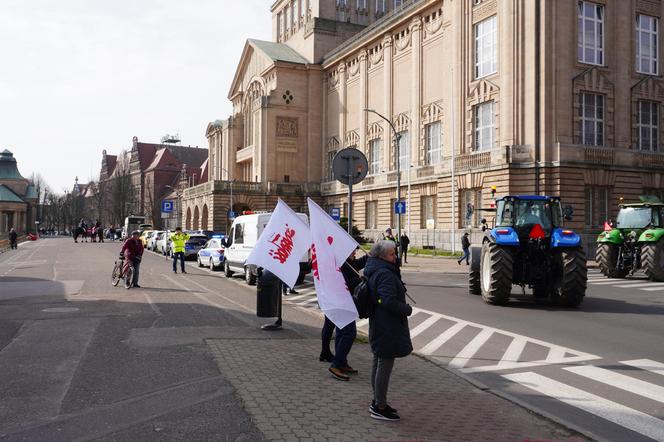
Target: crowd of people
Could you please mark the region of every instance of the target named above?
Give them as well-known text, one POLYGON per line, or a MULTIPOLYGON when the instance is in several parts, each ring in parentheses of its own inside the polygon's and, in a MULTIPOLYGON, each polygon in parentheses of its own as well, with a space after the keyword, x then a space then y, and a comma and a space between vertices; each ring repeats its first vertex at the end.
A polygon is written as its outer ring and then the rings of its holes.
POLYGON ((81 219, 71 233, 75 243, 79 243, 79 237, 81 242, 98 242, 103 243, 105 239, 112 241, 120 239, 121 235, 121 229, 119 226, 111 224, 107 227, 105 229, 97 219, 97 221, 88 223, 85 219, 81 219))

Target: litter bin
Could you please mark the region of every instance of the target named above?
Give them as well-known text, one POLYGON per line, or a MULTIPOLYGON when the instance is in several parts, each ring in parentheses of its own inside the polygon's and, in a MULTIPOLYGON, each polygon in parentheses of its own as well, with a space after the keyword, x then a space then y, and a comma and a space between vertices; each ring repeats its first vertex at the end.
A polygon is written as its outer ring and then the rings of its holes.
POLYGON ((275 317, 279 316, 279 308, 282 283, 280 279, 275 275, 267 270, 263 270, 257 281, 257 306, 256 311, 257 317, 275 317))

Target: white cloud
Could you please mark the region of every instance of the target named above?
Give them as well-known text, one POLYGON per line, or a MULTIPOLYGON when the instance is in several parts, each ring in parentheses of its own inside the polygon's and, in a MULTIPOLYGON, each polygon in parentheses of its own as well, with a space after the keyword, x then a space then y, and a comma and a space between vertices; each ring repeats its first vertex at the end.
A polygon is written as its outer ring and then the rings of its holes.
POLYGON ((56 191, 71 185, 76 175, 83 180, 99 172, 102 148, 115 153, 129 146, 134 135, 147 142, 155 142, 166 133, 179 132, 184 144, 206 147, 204 132, 208 122, 228 116, 232 110, 226 96, 246 38, 271 39, 271 22, 268 2, 257 0, 234 2, 215 0, 115 0, 111 2, 98 0, 1 0, 0 10, 0 119, 2 130, 0 149, 8 148, 13 151, 24 177, 37 170, 56 191))

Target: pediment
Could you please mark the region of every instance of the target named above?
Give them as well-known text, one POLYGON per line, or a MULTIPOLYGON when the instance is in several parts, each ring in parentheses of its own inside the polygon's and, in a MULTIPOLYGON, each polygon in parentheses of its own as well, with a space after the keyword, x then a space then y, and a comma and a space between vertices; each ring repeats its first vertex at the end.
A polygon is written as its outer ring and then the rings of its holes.
POLYGON ((495 84, 487 80, 482 79, 470 90, 470 95, 474 101, 479 103, 490 100, 494 96, 500 91, 499 87, 495 84))
POLYGON ((607 73, 595 67, 591 67, 582 72, 574 78, 574 82, 575 86, 591 91, 608 91, 613 89, 614 85, 607 74, 607 73))
POLYGON ((231 101, 236 95, 244 93, 246 88, 252 81, 255 77, 260 76, 269 68, 274 65, 274 61, 254 45, 251 41, 247 40, 239 62, 237 66, 233 81, 229 93, 228 97, 231 101))
POLYGON ((664 101, 664 83, 661 79, 654 77, 647 77, 644 79, 639 81, 632 89, 634 94, 641 97, 646 97, 652 99, 656 99, 660 101, 664 101))

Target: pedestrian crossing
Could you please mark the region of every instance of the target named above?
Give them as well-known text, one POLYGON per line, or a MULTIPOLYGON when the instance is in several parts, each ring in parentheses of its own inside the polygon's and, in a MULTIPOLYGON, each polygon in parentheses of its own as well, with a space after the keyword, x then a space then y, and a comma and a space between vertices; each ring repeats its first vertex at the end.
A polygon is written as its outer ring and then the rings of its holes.
POLYGON ((618 425, 651 439, 664 442, 664 423, 661 405, 664 401, 664 377, 664 363, 647 359, 621 361, 610 369, 593 365, 584 365, 564 367, 559 372, 561 379, 556 374, 546 375, 532 371, 504 374, 503 378, 549 399, 553 399, 569 406, 618 425), (570 377, 565 375, 570 373, 576 376, 570 377), (624 375, 621 371, 629 373, 624 375))
POLYGON ((588 287, 603 287, 607 286, 612 287, 629 289, 642 290, 648 292, 664 292, 664 282, 655 282, 647 280, 644 275, 638 275, 632 278, 608 278, 597 269, 588 269, 588 287))

